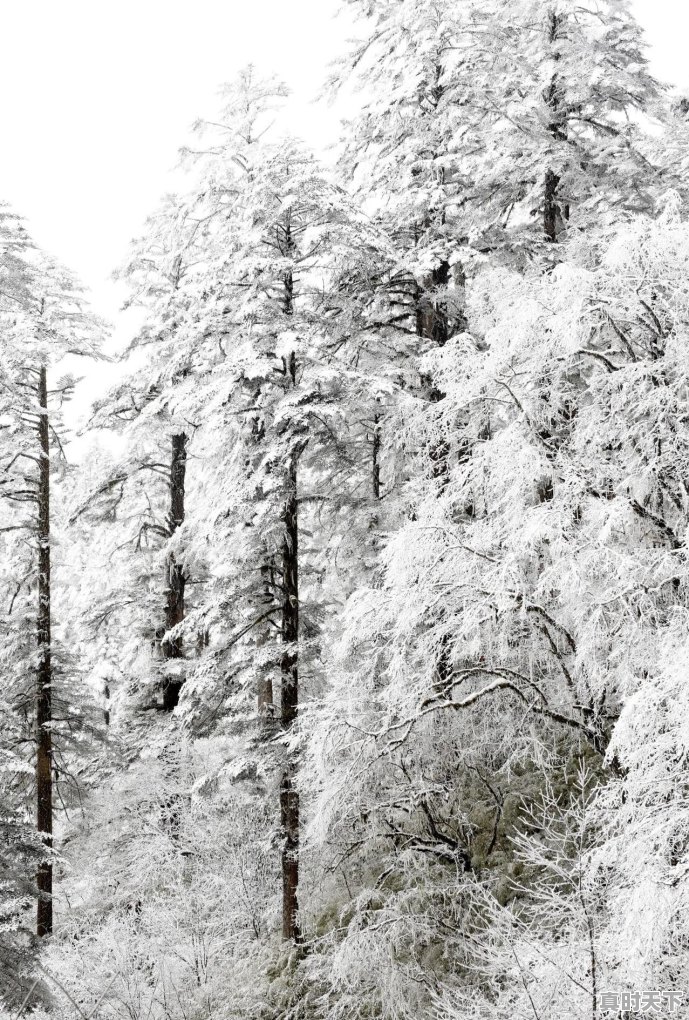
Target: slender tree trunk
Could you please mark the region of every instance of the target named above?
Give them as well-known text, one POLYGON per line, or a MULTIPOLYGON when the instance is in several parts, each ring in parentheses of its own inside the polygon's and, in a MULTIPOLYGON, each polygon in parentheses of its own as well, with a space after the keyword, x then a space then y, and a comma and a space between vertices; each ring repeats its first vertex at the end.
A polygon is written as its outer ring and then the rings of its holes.
MULTIPOLYGON (((565 221, 569 216, 569 206, 564 203, 559 194, 560 176, 550 168, 546 171, 544 184, 543 227, 545 236, 550 243, 556 243, 565 221)), ((559 80, 556 74, 552 76, 544 97, 551 114, 548 130, 555 142, 567 142, 567 129, 562 117, 562 100, 559 80)), ((561 37, 561 29, 564 16, 558 15, 553 11, 548 12, 548 43, 552 49, 561 37)), ((553 60, 557 63, 560 59, 560 53, 556 50, 553 54, 553 60)))
MULTIPOLYGON (((37 827, 42 836, 48 854, 52 853, 53 811, 53 797, 52 698, 51 615, 50 493, 50 444, 47 402, 47 374, 45 366, 40 367, 38 393, 39 412, 38 435, 40 452, 38 490, 38 600, 37 633, 38 656, 36 700, 36 738, 37 744, 36 763, 37 827)), ((39 866, 37 877, 38 896, 37 907, 37 936, 42 937, 53 933, 53 910, 52 895, 53 873, 52 862, 49 855, 39 866)))
POLYGON ((375 413, 373 421, 374 425, 373 433, 372 452, 372 494, 375 501, 380 500, 381 488, 380 459, 381 446, 380 415, 375 413))
POLYGON ((369 531, 373 532, 371 539, 371 548, 372 552, 378 549, 379 543, 379 537, 377 533, 380 523, 379 504, 381 497, 381 461, 382 439, 380 422, 382 417, 380 413, 376 412, 373 417, 372 454, 371 463, 371 485, 372 509, 369 521, 369 531))
MULTIPOLYGON (((298 451, 294 448, 289 461, 283 519, 282 567, 283 571, 282 614, 281 638, 286 647, 281 659, 281 722, 283 731, 288 732, 297 718, 299 702, 298 669, 299 611, 299 578, 298 483, 298 451)), ((282 864, 283 898, 283 938, 296 942, 301 939, 298 915, 300 801, 298 792, 295 788, 295 763, 289 759, 283 774, 280 793, 281 822, 283 835, 282 864)), ((286 366, 293 386, 296 382, 296 358, 293 351, 286 366)))
MULTIPOLYGON (((170 478, 170 510, 168 522, 169 533, 171 537, 183 523, 185 516, 185 485, 187 450, 187 437, 185 433, 172 435, 172 448, 170 478)), ((176 562, 174 554, 170 554, 165 566, 166 594, 165 617, 165 629, 167 633, 183 621, 185 616, 185 574, 183 566, 176 562)), ((163 694, 163 706, 166 711, 171 711, 177 706, 183 680, 176 676, 166 678, 163 694)), ((183 642, 180 636, 163 640, 162 650, 166 661, 183 658, 183 642)))
POLYGON ((562 218, 558 196, 558 186, 561 179, 550 169, 546 171, 544 186, 544 212, 543 227, 545 235, 549 242, 556 243, 562 226, 562 218))
MULTIPOLYGON (((299 450, 293 445, 287 470, 285 501, 283 509, 281 639, 286 647, 281 658, 281 725, 284 732, 289 732, 297 717, 299 702, 298 672, 299 600, 298 468, 299 450)), ((295 784, 296 768, 292 756, 288 755, 280 789, 280 812, 283 841, 281 861, 283 893, 282 916, 282 937, 295 943, 302 941, 298 913, 300 800, 295 784)), ((283 311, 286 316, 292 316, 294 309, 294 277, 290 268, 284 275, 283 311)), ((293 350, 284 363, 286 386, 293 388, 296 384, 296 355, 293 350)), ((282 254, 288 258, 293 254, 294 246, 291 230, 291 221, 288 216, 282 240, 282 254)))
MULTIPOLYGON (((281 719, 283 730, 288 731, 297 718, 299 699, 298 676, 299 597, 298 556, 297 458, 294 454, 290 464, 287 495, 284 511, 282 640, 287 647, 281 658, 281 719)), ((294 786, 294 764, 289 762, 283 775, 280 794, 281 820, 284 841, 282 855, 283 899, 283 938, 297 942, 300 938, 298 915, 299 848, 299 795, 294 786)))

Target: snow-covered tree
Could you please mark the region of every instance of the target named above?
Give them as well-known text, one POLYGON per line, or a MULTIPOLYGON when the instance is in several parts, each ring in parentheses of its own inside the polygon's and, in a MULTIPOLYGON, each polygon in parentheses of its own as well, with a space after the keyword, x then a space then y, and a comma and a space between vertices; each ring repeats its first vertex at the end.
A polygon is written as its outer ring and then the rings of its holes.
POLYGON ((72 390, 64 359, 97 351, 101 327, 86 315, 72 277, 34 250, 16 218, 0 209, 0 651, 0 860, 0 994, 12 1009, 47 1001, 35 977, 44 973, 59 1017, 168 1020, 412 1020, 605 1015, 604 990, 682 986, 687 975, 684 685, 687 632, 689 237, 685 220, 685 115, 648 73, 642 34, 626 0, 464 0, 347 0, 364 33, 339 62, 329 88, 359 90, 360 108, 345 125, 337 163, 331 170, 287 130, 285 84, 247 69, 221 91, 220 108, 183 152, 184 180, 149 219, 120 270, 141 321, 119 362, 114 386, 95 406, 77 470, 68 470, 58 405, 72 390), (52 933, 53 869, 61 895, 53 938, 34 939, 26 924, 38 858, 39 936, 52 933), (66 809, 52 847, 56 798, 66 809), (38 827, 26 811, 38 787, 38 827))
MULTIPOLYGON (((685 454, 685 228, 671 199, 666 216, 625 229, 606 251, 585 246, 549 276, 526 277, 491 269, 471 287, 469 309, 476 335, 466 334, 434 356, 431 368, 446 394, 440 408, 447 415, 448 481, 440 496, 422 459, 417 468, 413 518, 387 544, 381 585, 357 591, 349 603, 347 629, 328 695, 312 722, 310 780, 321 792, 313 824, 314 838, 361 883, 366 905, 390 874, 419 890, 414 868, 428 854, 467 875, 499 877, 510 860, 510 838, 521 824, 507 804, 539 792, 538 763, 546 748, 556 749, 563 768, 583 746, 599 768, 629 690, 651 683, 686 601, 684 460, 685 454)), ((404 930, 404 897, 394 885, 388 900, 390 932, 404 930)), ((348 923, 341 953, 349 959, 364 920, 368 906, 348 923)), ((424 864, 429 903, 446 880, 424 864)), ((422 434, 428 417, 420 410, 409 431, 422 434)), ((398 968, 402 1002, 410 993, 398 968)), ((403 944, 412 952, 412 932, 403 944)))
POLYGON ((103 330, 102 324, 84 310, 82 290, 68 271, 34 249, 19 222, 6 212, 3 219, 4 235, 3 282, 0 298, 5 347, 2 379, 2 445, 3 477, 0 493, 6 548, 12 557, 5 570, 7 608, 4 628, 8 659, 5 696, 31 721, 35 742, 35 790, 38 829, 47 849, 38 869, 37 935, 42 936, 52 932, 52 845, 56 731, 67 730, 81 713, 78 704, 56 700, 59 656, 55 654, 52 627, 51 552, 53 533, 51 523, 51 463, 63 456, 59 408, 74 386, 70 376, 48 381, 69 356, 96 356, 103 330))
POLYGON ((663 92, 649 73, 642 31, 626 0, 603 0, 587 7, 569 0, 541 3, 536 0, 480 0, 474 5, 468 42, 482 51, 481 71, 469 104, 467 132, 472 190, 467 203, 475 211, 477 227, 507 227, 511 221, 519 235, 532 219, 535 230, 533 240, 559 241, 568 232, 605 228, 621 217, 657 210, 658 198, 670 184, 668 167, 659 167, 649 160, 650 145, 644 121, 663 119, 667 113, 663 92))

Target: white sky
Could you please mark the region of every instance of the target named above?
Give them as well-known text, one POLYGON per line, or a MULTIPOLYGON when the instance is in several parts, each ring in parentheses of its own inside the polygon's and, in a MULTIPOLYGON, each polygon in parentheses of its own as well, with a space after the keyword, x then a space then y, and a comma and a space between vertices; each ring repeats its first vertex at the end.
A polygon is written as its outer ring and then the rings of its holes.
POLYGON ((326 63, 337 53, 345 26, 334 19, 338 0, 86 0, 1 0, 3 52, 0 62, 0 196, 24 216, 36 241, 77 272, 92 291, 97 310, 111 320, 116 313, 120 294, 107 280, 113 268, 124 257, 128 242, 171 184, 165 177, 176 164, 178 147, 189 139, 189 125, 200 115, 214 114, 217 88, 251 60, 262 71, 280 74, 295 91, 297 133, 314 120, 311 136, 327 121, 323 111, 316 119, 307 109, 325 74, 326 63))
MULTIPOLYGON (((167 176, 196 116, 213 113, 217 86, 251 60, 262 71, 275 71, 294 89, 292 130, 315 144, 335 137, 337 126, 334 111, 310 105, 325 76, 327 64, 341 50, 349 22, 336 16, 339 0, 64 0, 2 0, 3 53, 0 62, 0 196, 26 217, 34 239, 77 272, 91 289, 96 311, 115 320, 121 295, 108 276, 125 254, 128 242, 171 184, 167 176)), ((660 78, 689 88, 686 41, 689 30, 688 0, 633 0, 634 10, 649 34, 653 72, 660 78)))

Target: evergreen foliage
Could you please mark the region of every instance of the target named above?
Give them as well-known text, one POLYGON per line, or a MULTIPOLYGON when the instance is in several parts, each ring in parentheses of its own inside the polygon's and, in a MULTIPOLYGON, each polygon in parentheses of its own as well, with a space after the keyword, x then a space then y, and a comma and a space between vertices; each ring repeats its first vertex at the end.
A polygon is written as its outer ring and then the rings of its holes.
POLYGON ((686 112, 649 74, 641 31, 626 0, 465 0, 348 0, 363 33, 338 64, 327 89, 358 85, 361 98, 330 169, 287 131, 284 84, 248 68, 222 90, 219 112, 196 125, 179 192, 162 200, 118 271, 142 324, 120 357, 115 384, 93 407, 76 464, 61 414, 75 357, 98 357, 108 329, 86 309, 78 282, 34 245, 10 209, 0 207, 0 867, 0 1008, 72 1020, 383 1020, 605 1017, 604 992, 686 988, 689 818, 686 813, 689 453, 689 224, 686 206, 686 112))

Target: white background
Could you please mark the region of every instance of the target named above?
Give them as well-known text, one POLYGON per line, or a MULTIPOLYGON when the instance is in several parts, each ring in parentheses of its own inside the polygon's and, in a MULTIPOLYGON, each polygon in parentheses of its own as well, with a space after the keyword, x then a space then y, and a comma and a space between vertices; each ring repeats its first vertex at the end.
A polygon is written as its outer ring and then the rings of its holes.
MULTIPOLYGON (((121 293, 109 281, 109 273, 125 255, 127 244, 170 183, 166 176, 176 163, 178 146, 188 140, 188 128, 198 115, 213 115, 216 88, 251 60, 260 71, 280 74, 294 90, 291 129, 317 146, 337 136, 337 115, 326 107, 311 103, 325 77, 328 62, 340 52, 351 30, 347 18, 336 16, 339 0, 92 0, 0 0, 2 44, 0 59, 0 196, 25 216, 35 240, 76 271, 91 289, 96 310, 111 320, 116 318, 121 293)), ((684 0, 633 0, 633 7, 648 35, 653 72, 659 78, 689 88, 686 42, 689 31, 689 4, 684 0)))

